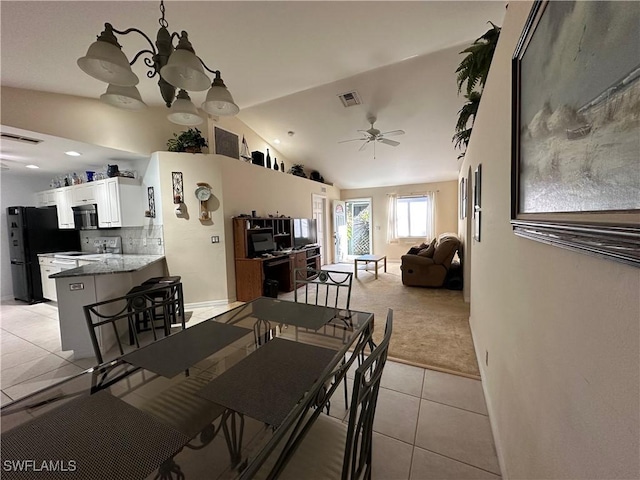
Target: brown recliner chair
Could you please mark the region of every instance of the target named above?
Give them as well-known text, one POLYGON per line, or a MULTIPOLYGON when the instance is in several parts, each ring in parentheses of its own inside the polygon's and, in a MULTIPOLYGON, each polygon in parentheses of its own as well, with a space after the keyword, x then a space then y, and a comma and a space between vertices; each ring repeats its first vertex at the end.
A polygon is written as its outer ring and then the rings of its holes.
MULTIPOLYGON (((402 281, 404 285, 411 286, 436 287, 442 287, 453 259, 460 246, 460 241, 455 235, 448 234, 441 235, 436 244, 431 257, 428 248, 421 249, 421 252, 415 254, 411 253, 405 254, 401 258, 402 281)), ((410 252, 416 250, 415 246, 410 252)))

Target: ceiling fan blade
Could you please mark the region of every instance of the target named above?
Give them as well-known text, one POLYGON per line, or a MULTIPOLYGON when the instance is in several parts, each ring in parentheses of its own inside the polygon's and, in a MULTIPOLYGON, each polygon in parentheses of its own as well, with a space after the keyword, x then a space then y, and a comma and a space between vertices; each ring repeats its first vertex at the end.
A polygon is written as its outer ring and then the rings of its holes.
POLYGON ((379 138, 378 141, 387 145, 394 146, 394 147, 399 145, 401 143, 393 140, 389 140, 384 138, 379 138))
POLYGON ((401 135, 405 134, 405 131, 401 130, 396 130, 392 131, 386 132, 379 134, 382 136, 386 136, 386 137, 390 136, 394 136, 401 135))
POLYGON ((336 143, 343 143, 355 141, 369 141, 369 139, 367 138, 355 138, 357 139, 352 139, 339 141, 336 143))
POLYGON ((369 142, 370 141, 365 141, 359 149, 358 151, 363 151, 369 142))

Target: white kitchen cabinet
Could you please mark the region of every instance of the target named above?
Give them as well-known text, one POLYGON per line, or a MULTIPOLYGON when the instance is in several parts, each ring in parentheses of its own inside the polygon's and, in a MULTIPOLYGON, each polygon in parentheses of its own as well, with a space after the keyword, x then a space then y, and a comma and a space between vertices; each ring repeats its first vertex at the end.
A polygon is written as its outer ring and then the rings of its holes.
POLYGON ((61 268, 53 264, 53 258, 39 256, 39 261, 42 287, 43 297, 50 300, 57 301, 56 286, 55 279, 48 278, 50 275, 61 272, 61 268))
POLYGON ((48 191, 36 192, 36 206, 39 207, 56 206, 56 197, 55 190, 46 190, 48 191))
POLYGON ((94 182, 99 228, 142 226, 144 219, 144 207, 142 203, 141 188, 139 184, 135 179, 131 179, 120 177, 111 178, 94 182))
POLYGON ((76 206, 80 205, 96 203, 95 189, 92 182, 84 184, 78 185, 71 187, 72 206, 76 206))
POLYGON ((71 187, 64 187, 55 190, 55 195, 58 220, 58 225, 60 229, 74 229, 75 227, 72 208, 72 192, 71 187))

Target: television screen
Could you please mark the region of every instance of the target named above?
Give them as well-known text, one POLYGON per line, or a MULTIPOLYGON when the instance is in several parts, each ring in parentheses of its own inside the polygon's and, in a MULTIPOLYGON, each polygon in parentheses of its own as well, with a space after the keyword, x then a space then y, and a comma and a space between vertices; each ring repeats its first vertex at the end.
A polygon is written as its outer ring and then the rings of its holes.
POLYGON ((315 219, 293 219, 294 244, 294 248, 301 248, 308 245, 317 243, 317 228, 315 219))
POLYGON ((272 233, 268 232, 262 232, 258 233, 253 233, 251 237, 251 243, 255 254, 260 254, 269 252, 274 251, 276 247, 273 237, 272 233))

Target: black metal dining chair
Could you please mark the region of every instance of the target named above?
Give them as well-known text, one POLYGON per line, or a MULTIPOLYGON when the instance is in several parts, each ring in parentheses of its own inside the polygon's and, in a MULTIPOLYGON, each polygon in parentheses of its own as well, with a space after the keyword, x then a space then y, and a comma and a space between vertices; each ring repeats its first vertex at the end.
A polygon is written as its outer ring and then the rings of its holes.
POLYGON ((348 425, 335 418, 325 415, 319 415, 317 419, 299 445, 287 460, 283 460, 281 468, 274 468, 277 464, 276 460, 282 452, 275 452, 259 470, 256 478, 292 480, 335 479, 341 478, 342 480, 371 479, 372 469, 372 450, 373 426, 381 378, 387 358, 393 323, 393 311, 389 309, 387 316, 384 338, 357 369, 355 374, 348 425))
MULTIPOLYGON (((335 329, 341 326, 340 322, 349 322, 351 315, 349 310, 353 276, 353 272, 346 272, 330 270, 321 270, 306 268, 294 269, 294 301, 304 303, 333 308, 335 312, 334 316, 324 328, 325 334, 327 329, 331 329, 331 333, 335 337, 335 329)), ((344 382, 344 390, 345 408, 348 408, 348 389, 346 376, 344 382)))
MULTIPOLYGON (((84 313, 95 355, 99 364, 104 363, 106 353, 115 353, 114 358, 125 354, 125 346, 123 342, 123 337, 128 331, 129 341, 128 351, 141 346, 138 324, 141 318, 153 325, 159 318, 162 323, 162 330, 165 337, 171 333, 171 309, 175 307, 177 301, 175 295, 181 295, 182 289, 180 284, 159 284, 146 286, 137 289, 124 296, 84 306, 84 313), (118 347, 117 352, 111 352, 114 344, 118 347)), ((155 328, 150 328, 152 338, 144 338, 147 343, 158 339, 155 328)), ((185 328, 184 319, 180 327, 185 328)))
POLYGON ((339 313, 344 310, 348 311, 350 306, 350 300, 352 285, 353 273, 330 270, 320 270, 305 268, 294 269, 294 301, 333 308, 339 313), (304 290, 298 290, 304 286, 304 290))

